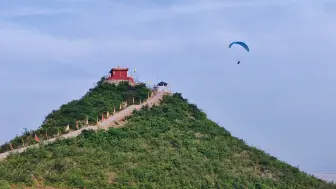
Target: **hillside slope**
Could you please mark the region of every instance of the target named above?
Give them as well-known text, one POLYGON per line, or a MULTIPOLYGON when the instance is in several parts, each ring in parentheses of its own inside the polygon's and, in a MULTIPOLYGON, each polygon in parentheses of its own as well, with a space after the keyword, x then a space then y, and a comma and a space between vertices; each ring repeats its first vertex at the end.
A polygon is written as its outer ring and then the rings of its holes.
POLYGON ((45 144, 54 142, 57 140, 61 140, 63 139, 76 137, 81 134, 85 130, 98 130, 102 129, 107 130, 111 127, 119 128, 123 126, 125 122, 125 118, 130 115, 136 110, 140 110, 142 107, 146 106, 151 107, 151 106, 159 104, 162 99, 165 95, 171 95, 171 92, 168 90, 157 91, 157 92, 153 91, 146 101, 141 101, 141 103, 128 106, 124 106, 120 111, 113 112, 112 115, 105 115, 105 120, 100 120, 97 124, 93 125, 86 124, 74 131, 69 132, 52 138, 48 137, 48 139, 41 141, 37 144, 29 145, 25 145, 25 147, 17 148, 0 154, 0 161, 5 159, 13 153, 21 153, 25 151, 29 148, 35 148, 45 144))
POLYGON ((21 154, 13 155, 6 160, 0 163, 0 186, 4 188, 8 187, 22 188, 26 186, 51 186, 55 188, 180 188, 286 188, 290 189, 299 188, 336 188, 336 186, 308 175, 293 167, 255 148, 248 146, 241 140, 230 135, 228 131, 207 119, 206 115, 194 105, 190 104, 177 93, 172 96, 166 96, 160 106, 155 106, 150 109, 146 107, 129 117, 124 127, 116 129, 112 128, 106 132, 85 131, 76 138, 61 140, 37 149, 31 149, 21 154))
MULTIPOLYGON (((104 82, 105 78, 101 78, 100 82, 97 82, 97 86, 89 90, 81 99, 75 100, 61 106, 58 110, 54 110, 49 114, 48 114, 40 127, 36 130, 24 133, 22 136, 18 136, 9 142, 12 144, 13 148, 17 149, 29 145, 37 143, 33 139, 36 134, 41 140, 45 140, 48 135, 49 139, 59 133, 64 134, 65 126, 69 125, 71 130, 76 130, 76 121, 78 121, 80 128, 88 118, 89 125, 95 125, 97 121, 97 118, 101 118, 102 113, 106 113, 108 110, 111 114, 115 108, 117 112, 121 103, 125 101, 129 104, 133 104, 133 99, 138 105, 139 101, 144 101, 147 97, 150 90, 143 84, 137 85, 133 87, 126 83, 122 83, 118 85, 112 85, 104 82)), ((7 143, 0 146, 0 153, 2 153, 10 150, 10 145, 7 143)))

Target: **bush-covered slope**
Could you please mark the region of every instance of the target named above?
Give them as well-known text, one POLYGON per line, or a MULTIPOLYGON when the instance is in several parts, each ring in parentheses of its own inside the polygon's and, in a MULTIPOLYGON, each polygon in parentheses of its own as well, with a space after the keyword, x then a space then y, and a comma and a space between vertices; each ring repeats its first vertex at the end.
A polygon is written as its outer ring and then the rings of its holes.
POLYGON ((106 132, 101 132, 86 131, 76 138, 62 140, 38 149, 33 149, 18 155, 13 155, 5 161, 0 163, 0 185, 6 186, 13 185, 17 187, 42 185, 57 188, 138 188, 148 189, 153 188, 269 188, 306 189, 335 188, 335 186, 301 172, 298 168, 293 167, 255 148, 248 146, 241 140, 230 135, 228 131, 207 119, 205 114, 189 103, 178 94, 171 96, 165 97, 161 105, 150 109, 146 108, 137 112, 128 118, 128 123, 122 128, 117 129, 113 128, 106 132))
MULTIPOLYGON (((116 107, 117 112, 121 103, 127 100, 128 104, 133 104, 133 98, 136 103, 139 103, 140 99, 142 100, 146 99, 149 92, 149 89, 143 84, 134 86, 131 86, 127 83, 123 83, 116 85, 109 84, 104 82, 105 78, 101 78, 96 87, 89 90, 81 99, 72 101, 61 106, 58 110, 53 110, 49 115, 48 114, 38 130, 27 132, 22 136, 18 136, 12 140, 10 142, 14 148, 18 148, 22 147, 23 141, 24 139, 25 145, 37 143, 33 139, 36 133, 40 139, 44 140, 46 137, 45 133, 47 132, 48 136, 51 137, 57 134, 64 132, 65 126, 69 125, 71 129, 76 130, 76 121, 78 121, 80 126, 85 123, 85 120, 88 119, 89 123, 95 125, 97 117, 101 118, 102 113, 106 113, 108 110, 111 114, 116 107)), ((7 143, 0 146, 0 153, 10 150, 10 145, 7 143)))

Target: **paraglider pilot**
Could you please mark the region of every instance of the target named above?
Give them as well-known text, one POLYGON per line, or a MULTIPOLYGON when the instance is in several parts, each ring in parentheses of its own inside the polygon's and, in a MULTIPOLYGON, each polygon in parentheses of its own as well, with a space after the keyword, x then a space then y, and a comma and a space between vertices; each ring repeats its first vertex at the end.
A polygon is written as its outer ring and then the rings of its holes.
MULTIPOLYGON (((250 51, 248 45, 247 47, 246 43, 240 41, 236 41, 234 42, 233 42, 229 44, 229 48, 233 47, 231 46, 235 44, 242 46, 248 53, 250 51)), ((237 64, 240 64, 240 62, 238 59, 237 64)))

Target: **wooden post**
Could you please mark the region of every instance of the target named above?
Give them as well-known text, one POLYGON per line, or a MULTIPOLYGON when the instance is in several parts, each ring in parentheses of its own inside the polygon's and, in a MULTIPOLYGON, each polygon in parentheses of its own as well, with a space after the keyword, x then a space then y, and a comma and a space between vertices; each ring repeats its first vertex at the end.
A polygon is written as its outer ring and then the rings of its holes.
POLYGON ((88 116, 86 116, 86 120, 85 125, 89 125, 88 120, 88 116))
POLYGON ((29 146, 30 142, 30 134, 27 138, 27 146, 29 146))
POLYGON ((25 138, 21 137, 22 139, 22 145, 25 146, 24 139, 25 138))
POLYGON ((13 152, 14 149, 11 143, 10 142, 10 147, 13 152))

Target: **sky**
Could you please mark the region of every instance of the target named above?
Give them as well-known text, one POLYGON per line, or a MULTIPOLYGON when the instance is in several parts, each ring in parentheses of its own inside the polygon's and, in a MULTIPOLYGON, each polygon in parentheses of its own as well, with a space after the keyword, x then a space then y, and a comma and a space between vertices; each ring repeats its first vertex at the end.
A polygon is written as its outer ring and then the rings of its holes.
POLYGON ((207 113, 209 118, 218 123, 237 137, 242 139, 250 145, 257 147, 309 173, 320 171, 324 172, 336 170, 336 153, 334 149, 336 128, 336 89, 334 85, 336 81, 336 56, 334 52, 336 27, 336 2, 329 0, 285 0, 281 1, 259 0, 171 0, 164 1, 140 0, 47 0, 1 0, 0 5, 0 83, 2 89, 0 95, 0 115, 1 123, 0 144, 8 141, 21 132, 23 128, 38 129, 47 114, 61 105, 82 96, 114 66, 137 68, 136 77, 144 82, 150 80, 154 83, 162 80, 168 82, 174 92, 180 92, 186 98, 207 113), (229 49, 228 44, 232 41, 245 41, 252 50, 248 53, 238 46, 229 49))

